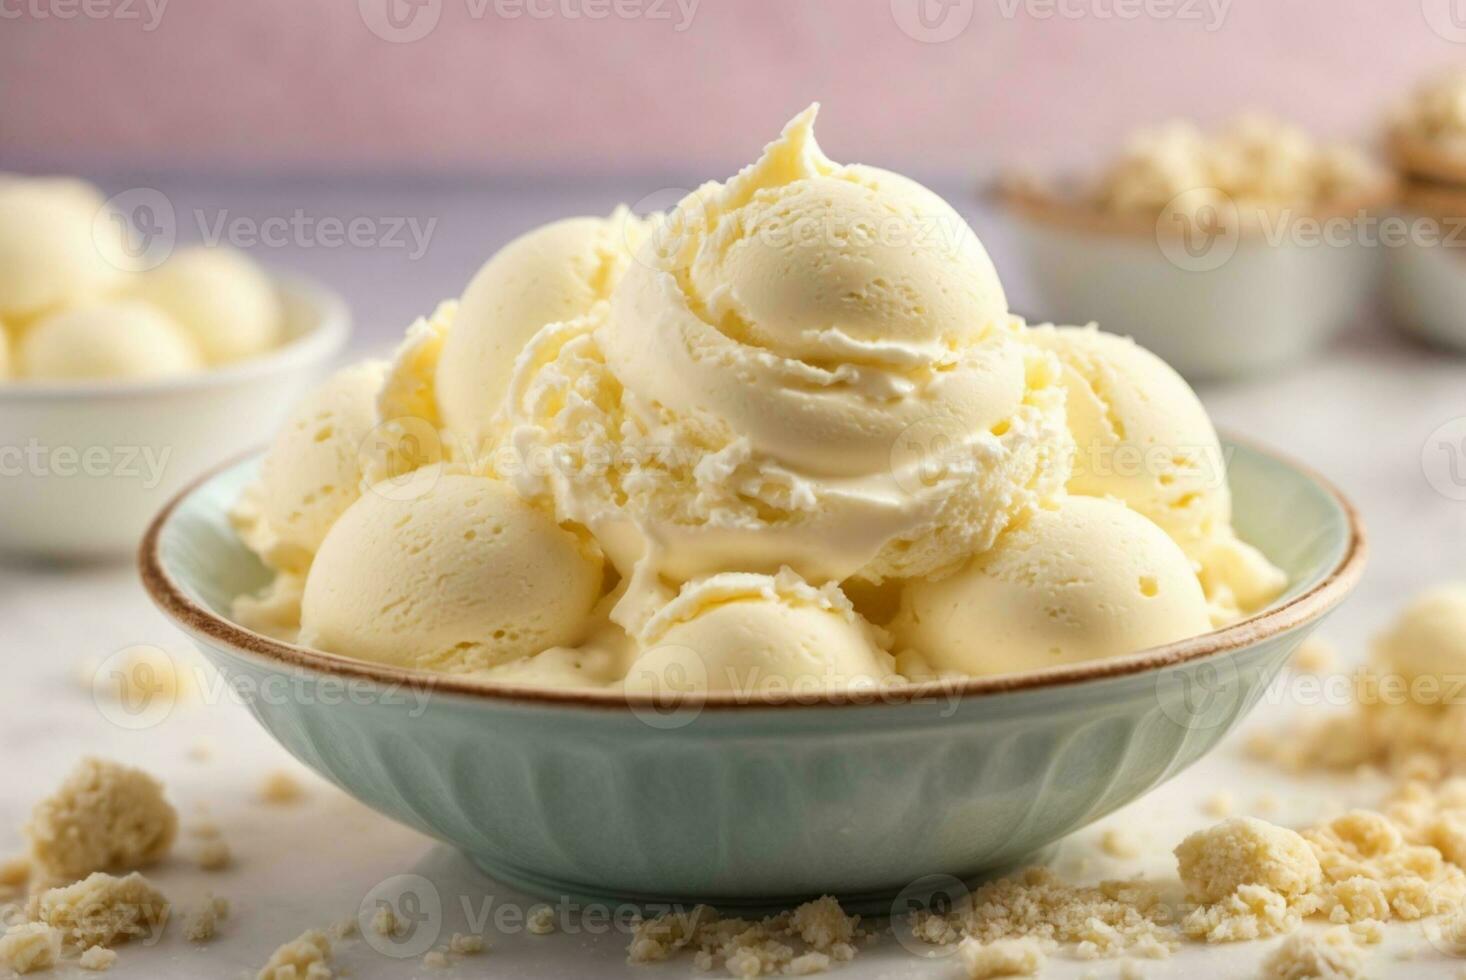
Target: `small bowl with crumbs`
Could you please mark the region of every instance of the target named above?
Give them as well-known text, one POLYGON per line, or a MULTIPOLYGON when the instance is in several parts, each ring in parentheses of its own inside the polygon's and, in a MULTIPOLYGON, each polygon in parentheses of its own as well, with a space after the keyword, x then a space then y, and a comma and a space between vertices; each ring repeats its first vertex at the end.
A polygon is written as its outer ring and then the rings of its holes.
POLYGON ((1355 318, 1377 283, 1375 249, 1381 213, 1396 197, 1391 174, 1350 147, 1322 145, 1298 129, 1266 117, 1245 116, 1211 134, 1181 121, 1133 134, 1121 154, 1094 178, 1042 180, 1026 175, 1001 180, 995 196, 1017 230, 1041 314, 1067 322, 1096 321, 1102 328, 1130 335, 1193 380, 1244 377, 1296 363, 1328 341, 1355 318))

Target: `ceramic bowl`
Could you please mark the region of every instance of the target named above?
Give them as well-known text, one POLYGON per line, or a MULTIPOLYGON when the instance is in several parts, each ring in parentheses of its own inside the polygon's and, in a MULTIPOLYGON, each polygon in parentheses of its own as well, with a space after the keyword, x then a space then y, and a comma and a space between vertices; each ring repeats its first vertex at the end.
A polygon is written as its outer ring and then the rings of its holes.
POLYGON ((243 694, 252 713, 290 752, 368 806, 461 849, 491 877, 549 900, 646 903, 705 903, 741 911, 787 906, 828 892, 856 910, 890 912, 893 896, 911 897, 931 881, 971 880, 1031 859, 1054 842, 1144 794, 1198 760, 1245 716, 1300 642, 1356 583, 1365 557, 1362 530, 1349 504, 1321 478, 1263 451, 1236 445, 1231 467, 1239 530, 1286 570, 1293 585, 1264 613, 1217 632, 1128 656, 1031 673, 904 688, 857 700, 830 696, 778 703, 751 703, 716 694, 669 709, 644 696, 483 686, 469 680, 375 665, 269 640, 229 621, 232 598, 265 585, 269 576, 232 531, 225 513, 256 470, 257 459, 231 465, 195 485, 162 511, 144 540, 140 556, 143 581, 151 596, 243 694))
POLYGON ((1387 291, 1394 321, 1402 329, 1430 342, 1466 351, 1466 188, 1443 185, 1416 185, 1408 191, 1398 214, 1409 233, 1387 250, 1387 291))
POLYGON ((1132 337, 1192 380, 1232 379, 1261 374, 1299 361, 1324 345, 1355 318, 1378 284, 1377 252, 1351 231, 1349 208, 1316 219, 1346 238, 1327 245, 1304 223, 1241 231, 1216 215, 1194 226, 1173 213, 1156 220, 1114 218, 1053 196, 1008 191, 997 196, 1013 223, 1035 296, 1031 311, 1042 320, 1080 325, 1094 321, 1103 329, 1132 337))
POLYGON ((303 280, 276 278, 286 314, 288 343, 268 354, 214 370, 154 381, 20 382, 0 383, 0 546, 0 556, 68 560, 119 557, 132 553, 152 516, 194 476, 245 449, 269 441, 284 422, 287 411, 312 385, 348 339, 350 320, 346 304, 332 292, 303 280))

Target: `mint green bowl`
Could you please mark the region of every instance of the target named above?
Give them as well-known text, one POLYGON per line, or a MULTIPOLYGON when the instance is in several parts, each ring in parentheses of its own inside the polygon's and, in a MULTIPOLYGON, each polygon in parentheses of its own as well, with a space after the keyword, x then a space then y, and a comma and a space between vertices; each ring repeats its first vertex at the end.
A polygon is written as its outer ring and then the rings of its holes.
POLYGON ((1319 477, 1259 449, 1234 444, 1231 468, 1238 531, 1289 573, 1292 587, 1274 606, 1248 621, 1190 640, 1120 658, 1039 672, 904 689, 860 704, 832 697, 816 703, 748 704, 713 696, 669 712, 625 695, 480 686, 460 679, 369 664, 272 641, 228 621, 232 598, 265 584, 269 574, 236 537, 225 515, 259 461, 234 464, 205 478, 163 510, 141 544, 142 577, 152 597, 240 691, 252 692, 250 710, 286 749, 349 793, 386 815, 463 849, 487 874, 546 899, 646 904, 703 902, 731 909, 767 909, 833 893, 851 908, 882 911, 931 882, 976 879, 1033 858, 1052 843, 1135 799, 1199 759, 1248 713, 1299 643, 1359 580, 1365 553, 1362 529, 1350 505, 1319 477))

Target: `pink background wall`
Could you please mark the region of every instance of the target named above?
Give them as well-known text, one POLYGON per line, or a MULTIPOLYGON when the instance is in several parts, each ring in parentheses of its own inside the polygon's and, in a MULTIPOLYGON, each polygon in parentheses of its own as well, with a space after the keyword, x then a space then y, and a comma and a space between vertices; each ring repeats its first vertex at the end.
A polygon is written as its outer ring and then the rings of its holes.
MULTIPOLYGON (((1053 165, 1098 153, 1113 143, 1117 127, 1180 113, 1212 119, 1248 105, 1263 105, 1333 134, 1368 134, 1386 103, 1423 72, 1466 60, 1466 46, 1441 36, 1458 33, 1444 11, 1454 0, 1168 0, 923 0, 949 16, 936 30, 960 29, 953 39, 931 44, 908 36, 897 23, 918 0, 697 0, 688 25, 674 0, 666 0, 667 20, 640 16, 572 19, 560 13, 619 3, 623 13, 647 13, 654 0, 170 0, 151 31, 148 0, 125 0, 136 20, 59 16, 83 0, 0 0, 0 164, 88 169, 123 166, 238 171, 446 173, 721 172, 748 158, 799 106, 823 100, 822 138, 834 156, 908 166, 922 173, 954 173, 1023 161, 1053 165), (405 18, 407 35, 437 23, 418 41, 385 41, 387 4, 405 18), (1113 12, 1146 3, 1173 16, 1122 19, 1113 12), (551 17, 504 17, 523 3, 551 17), (1057 5, 1078 17, 1043 16, 1057 5), (1219 27, 1207 5, 1224 5, 1219 27)), ((124 0, 84 0, 103 12, 124 0)))

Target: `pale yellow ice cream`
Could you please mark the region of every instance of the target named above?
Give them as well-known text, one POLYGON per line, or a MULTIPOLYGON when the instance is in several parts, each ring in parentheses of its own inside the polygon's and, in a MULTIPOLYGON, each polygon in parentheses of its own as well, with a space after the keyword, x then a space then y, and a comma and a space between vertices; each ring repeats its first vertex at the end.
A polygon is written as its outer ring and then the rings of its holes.
POLYGON ((939 670, 977 675, 1019 672, 1115 656, 1205 633, 1211 628, 1206 600, 1189 562, 1176 544, 1151 521, 1116 501, 1075 495, 1062 498, 1053 507, 1040 510, 956 574, 939 580, 911 583, 893 627, 901 646, 913 648, 939 670))
POLYGON ((1408 680, 1432 676, 1450 684, 1466 679, 1466 582, 1453 582, 1434 587, 1413 599, 1387 631, 1376 638, 1373 650, 1375 663, 1381 671, 1394 673, 1408 680))
POLYGON ((262 461, 259 480, 248 489, 231 516, 245 541, 270 567, 299 574, 305 571, 334 523, 361 494, 363 453, 376 424, 375 403, 386 373, 386 365, 379 361, 367 361, 338 371, 298 406, 262 461))
POLYGON ((368 489, 331 528, 307 576, 301 612, 301 642, 316 648, 386 664, 458 672, 482 669, 583 640, 603 584, 602 561, 593 543, 557 525, 551 517, 522 500, 506 483, 481 477, 440 473, 417 496, 403 500, 368 489))
POLYGON ((117 290, 134 264, 123 249, 120 226, 109 223, 101 195, 84 182, 58 179, 33 179, 8 176, 0 178, 0 316, 22 319, 36 316, 117 290))
POLYGON ((134 300, 115 300, 77 307, 41 318, 27 328, 18 345, 17 360, 18 373, 32 380, 156 379, 187 373, 202 368, 202 354, 191 336, 164 312, 134 300))
POLYGON ((13 369, 12 364, 13 356, 11 348, 12 344, 11 334, 3 319, 0 319, 0 380, 6 380, 11 374, 13 369))
POLYGON ((447 427, 475 446, 488 431, 502 403, 517 356, 534 334, 547 324, 580 317, 608 299, 647 233, 645 223, 622 207, 607 218, 581 217, 561 220, 531 231, 507 244, 482 267, 464 291, 454 329, 448 334, 436 374, 437 409, 447 427))
POLYGON ((1234 619, 1275 599, 1287 583, 1285 576, 1259 553, 1236 538, 1231 525, 1231 495, 1226 479, 1226 458, 1212 422, 1192 389, 1171 366, 1129 339, 1092 328, 1042 326, 1029 331, 1032 342, 1056 355, 1064 365, 1063 384, 1067 393, 1066 416, 1076 449, 1069 493, 1116 498, 1155 522, 1175 540, 1202 574, 1218 623, 1234 619))
POLYGON ((836 587, 814 588, 786 569, 774 576, 745 573, 722 573, 687 585, 648 622, 638 638, 642 652, 630 666, 623 685, 627 691, 651 693, 666 697, 678 694, 712 692, 789 697, 877 685, 894 674, 894 661, 883 649, 875 630, 857 615, 844 595, 836 587))
POLYGON ((259 354, 279 346, 284 337, 284 318, 281 302, 268 276, 255 262, 243 254, 227 247, 198 247, 178 251, 157 268, 142 275, 134 288, 136 295, 170 314, 194 336, 210 364, 222 364, 259 354))
POLYGON ((1056 362, 1024 342, 990 262, 970 228, 945 202, 910 180, 873 168, 833 164, 813 141, 813 109, 796 118, 758 161, 725 184, 708 184, 680 204, 624 274, 608 308, 540 332, 522 353, 506 407, 519 468, 510 475, 523 494, 553 498, 559 517, 588 526, 634 585, 618 621, 635 630, 646 610, 636 608, 639 583, 661 576, 681 581, 722 571, 776 572, 784 564, 812 582, 913 577, 938 572, 989 546, 1010 521, 1063 487, 1068 456, 1056 362))

